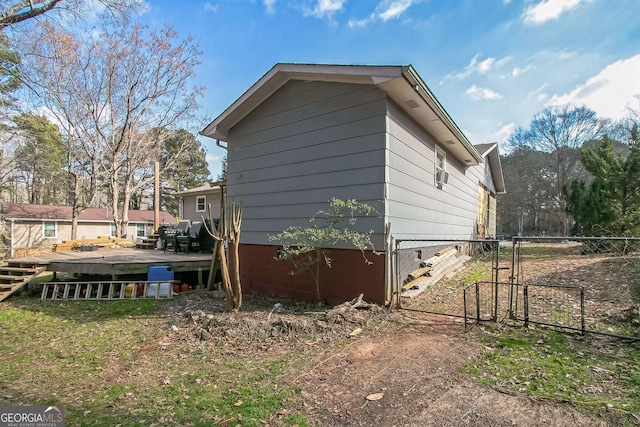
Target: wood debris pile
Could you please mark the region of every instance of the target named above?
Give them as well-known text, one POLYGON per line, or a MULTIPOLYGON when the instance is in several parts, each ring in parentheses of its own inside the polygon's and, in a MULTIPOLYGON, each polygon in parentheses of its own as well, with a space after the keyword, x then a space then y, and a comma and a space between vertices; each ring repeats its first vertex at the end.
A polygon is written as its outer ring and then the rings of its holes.
POLYGON ((467 255, 461 255, 456 247, 450 247, 438 252, 432 257, 420 263, 419 268, 408 274, 403 283, 402 290, 403 288, 402 297, 407 298, 415 297, 424 291, 428 287, 433 285, 446 276, 451 276, 461 269, 465 263, 472 258, 467 255))

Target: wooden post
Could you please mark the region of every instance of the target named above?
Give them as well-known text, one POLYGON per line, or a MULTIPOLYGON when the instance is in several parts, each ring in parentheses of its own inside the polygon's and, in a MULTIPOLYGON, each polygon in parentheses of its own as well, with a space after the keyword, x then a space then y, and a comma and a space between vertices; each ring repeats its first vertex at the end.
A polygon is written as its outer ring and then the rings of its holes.
POLYGON ((154 167, 154 229, 156 233, 159 228, 160 222, 160 187, 159 166, 159 162, 155 160, 154 167))

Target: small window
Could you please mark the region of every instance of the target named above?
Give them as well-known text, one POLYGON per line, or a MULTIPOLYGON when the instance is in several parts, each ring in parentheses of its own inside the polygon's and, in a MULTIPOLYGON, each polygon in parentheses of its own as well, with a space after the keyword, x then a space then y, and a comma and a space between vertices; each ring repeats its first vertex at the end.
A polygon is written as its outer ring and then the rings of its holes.
POLYGON ((111 223, 110 226, 110 237, 112 238, 116 238, 116 227, 115 223, 111 223))
POLYGON ((446 153, 442 150, 436 147, 435 154, 435 161, 434 165, 435 169, 434 172, 435 180, 435 184, 439 189, 443 189, 448 182, 449 174, 446 170, 446 153))
POLYGON ((146 237, 146 229, 145 224, 136 224, 136 236, 139 237, 146 237))
POLYGON ((43 223, 43 237, 46 238, 56 238, 57 236, 57 231, 56 222, 52 221, 46 221, 44 222, 43 223))
POLYGON ((206 196, 197 196, 196 199, 196 212, 205 212, 206 210, 206 196))

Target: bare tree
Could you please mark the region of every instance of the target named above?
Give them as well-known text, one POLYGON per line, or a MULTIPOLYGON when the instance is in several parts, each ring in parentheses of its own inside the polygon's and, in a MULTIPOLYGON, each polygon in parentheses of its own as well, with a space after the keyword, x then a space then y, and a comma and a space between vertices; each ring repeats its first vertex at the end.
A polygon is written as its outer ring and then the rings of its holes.
POLYGON ((571 226, 567 223, 566 204, 563 189, 583 174, 583 167, 580 161, 580 149, 585 143, 601 138, 607 131, 610 125, 609 121, 597 117, 593 111, 585 107, 577 107, 567 105, 560 107, 548 108, 537 114, 532 120, 528 130, 518 129, 511 135, 509 143, 512 147, 525 146, 535 151, 547 153, 548 164, 544 168, 549 172, 546 180, 549 184, 550 201, 554 205, 545 207, 553 212, 563 224, 562 231, 565 235, 571 226))
MULTIPOLYGON (((204 92, 202 87, 189 87, 189 82, 200 59, 201 53, 196 42, 190 38, 180 41, 176 32, 169 26, 153 32, 141 25, 125 22, 117 28, 104 24, 98 37, 92 32, 73 34, 43 24, 44 30, 31 52, 24 56, 23 76, 37 97, 56 118, 69 139, 76 142, 85 162, 74 159, 75 164, 85 167, 90 177, 90 202, 99 192, 99 182, 106 183, 118 235, 128 224, 128 208, 131 194, 138 189, 149 184, 153 162, 160 159, 164 140, 171 135, 171 129, 183 125, 192 118, 197 106, 197 98, 204 92)), ((173 165, 170 159, 162 164, 165 168, 173 165)), ((182 150, 174 151, 174 156, 182 155, 182 150)))
POLYGON ((102 6, 113 15, 124 16, 132 10, 143 8, 144 4, 143 0, 98 0, 94 2, 83 0, 15 0, 13 1, 4 1, 0 2, 0 30, 13 25, 39 17, 54 11, 58 11, 76 16, 89 10, 97 4, 102 6))

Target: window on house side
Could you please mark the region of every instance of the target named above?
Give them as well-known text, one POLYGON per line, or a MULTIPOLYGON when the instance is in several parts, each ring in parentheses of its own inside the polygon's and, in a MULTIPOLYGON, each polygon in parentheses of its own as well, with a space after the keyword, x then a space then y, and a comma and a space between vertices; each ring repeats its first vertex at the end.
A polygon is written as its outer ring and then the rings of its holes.
POLYGON ((196 212, 205 212, 206 210, 206 196, 197 196, 196 199, 196 212))
POLYGON ((44 238, 56 238, 57 236, 57 230, 56 223, 52 221, 46 221, 44 222, 43 223, 43 234, 44 238))
POLYGON ((136 224, 136 236, 139 237, 146 237, 146 229, 145 224, 136 224))
POLYGON ((110 226, 110 237, 113 238, 117 237, 116 234, 116 227, 115 223, 111 223, 110 226))
POLYGON ((435 169, 434 173, 435 177, 435 184, 437 188, 443 189, 448 180, 448 174, 446 170, 446 153, 438 148, 436 146, 435 155, 435 164, 434 162, 435 169))

